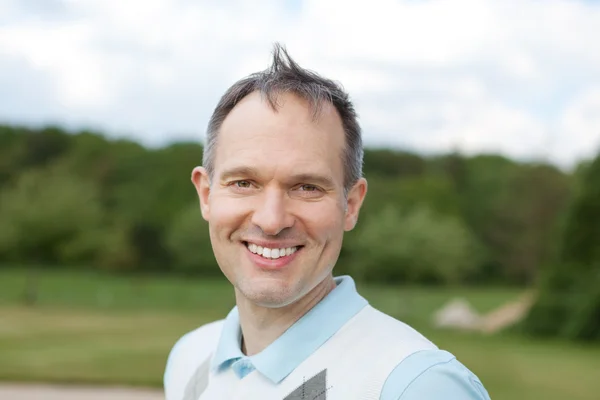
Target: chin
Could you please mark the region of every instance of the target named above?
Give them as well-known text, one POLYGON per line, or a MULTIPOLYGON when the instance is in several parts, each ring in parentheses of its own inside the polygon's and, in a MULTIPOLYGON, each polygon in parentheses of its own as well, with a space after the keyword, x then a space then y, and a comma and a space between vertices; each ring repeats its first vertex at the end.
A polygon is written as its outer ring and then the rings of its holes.
POLYGON ((253 303, 259 306, 269 308, 278 308, 286 306, 296 301, 301 295, 287 285, 286 285, 281 282, 271 280, 269 281, 249 282, 247 281, 238 285, 238 289, 244 297, 253 303))

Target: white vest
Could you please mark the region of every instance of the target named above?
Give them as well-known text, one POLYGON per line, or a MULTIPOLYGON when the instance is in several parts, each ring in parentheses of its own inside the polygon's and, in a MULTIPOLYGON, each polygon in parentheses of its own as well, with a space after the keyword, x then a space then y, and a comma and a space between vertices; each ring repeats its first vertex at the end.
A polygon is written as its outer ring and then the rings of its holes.
MULTIPOLYGON (((379 400, 385 381, 394 368, 405 358, 415 352, 428 349, 438 349, 435 345, 409 326, 367 305, 283 380, 278 384, 274 384, 255 370, 240 380, 231 369, 216 374, 205 369, 204 373, 208 375, 201 379, 208 379, 208 384, 196 400, 328 400, 379 400)), ((204 360, 196 358, 195 366, 180 381, 178 390, 172 390, 176 395, 169 397, 170 388, 167 388, 167 400, 182 400, 185 387, 193 373, 204 360)), ((187 349, 180 349, 184 355, 193 351, 198 354, 194 346, 187 349)), ((220 332, 217 327, 222 325, 213 324, 211 328, 213 333, 220 332)), ((219 335, 210 341, 215 345, 219 335)), ((214 351, 214 347, 208 351, 214 351)))

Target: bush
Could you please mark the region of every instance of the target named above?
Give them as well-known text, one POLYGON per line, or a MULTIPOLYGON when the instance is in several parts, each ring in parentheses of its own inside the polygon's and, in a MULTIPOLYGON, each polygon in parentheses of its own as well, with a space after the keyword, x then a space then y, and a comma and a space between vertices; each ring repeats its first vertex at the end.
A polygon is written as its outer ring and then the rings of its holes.
POLYGON ((168 250, 171 252, 174 262, 172 269, 178 271, 182 271, 188 273, 198 273, 204 275, 217 275, 221 273, 213 253, 210 239, 208 223, 203 219, 197 202, 195 202, 180 213, 168 229, 166 242, 168 250))
POLYGON ((600 340, 600 153, 585 172, 578 195, 573 203, 568 216, 562 238, 561 262, 546 270, 540 282, 538 298, 523 324, 524 331, 538 335, 559 336, 575 340, 600 340))
POLYGON ((368 221, 361 229, 360 233, 354 236, 351 247, 355 260, 353 274, 366 280, 379 280, 387 282, 407 281, 425 283, 460 283, 478 263, 475 241, 469 231, 457 218, 438 215, 426 208, 415 208, 407 212, 403 212, 389 205, 368 221))
POLYGON ((16 182, 4 189, 0 196, 0 253, 6 254, 9 259, 25 260, 31 263, 46 261, 57 264, 62 263, 76 263, 92 258, 100 252, 96 238, 103 229, 104 216, 97 190, 93 183, 84 181, 64 171, 56 169, 37 169, 24 172, 16 178, 16 182))
POLYGON ((595 266, 595 272, 589 276, 581 276, 576 292, 570 304, 570 315, 563 329, 565 337, 570 339, 590 341, 595 340, 600 340, 600 263, 595 266))

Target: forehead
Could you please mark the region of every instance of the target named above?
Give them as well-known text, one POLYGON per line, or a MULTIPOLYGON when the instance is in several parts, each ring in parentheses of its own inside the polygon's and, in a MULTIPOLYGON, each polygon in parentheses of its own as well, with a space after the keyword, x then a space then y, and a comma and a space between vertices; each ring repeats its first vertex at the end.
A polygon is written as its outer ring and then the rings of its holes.
POLYGON ((224 169, 236 166, 251 166, 255 168, 283 171, 287 173, 305 172, 326 172, 336 179, 343 176, 342 156, 345 143, 344 129, 338 113, 331 104, 324 103, 316 120, 309 102, 293 94, 283 94, 278 96, 277 101, 278 106, 275 111, 256 91, 245 98, 231 111, 222 124, 217 142, 215 162, 215 170, 217 174, 224 169))

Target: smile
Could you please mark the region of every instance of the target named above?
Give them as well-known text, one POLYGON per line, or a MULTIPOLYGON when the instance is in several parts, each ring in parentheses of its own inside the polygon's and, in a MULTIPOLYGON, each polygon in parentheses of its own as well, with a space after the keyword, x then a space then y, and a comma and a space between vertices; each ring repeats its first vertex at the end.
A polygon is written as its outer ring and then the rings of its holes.
POLYGON ((300 246, 291 247, 283 248, 270 248, 259 246, 253 243, 244 242, 247 248, 253 253, 261 256, 266 259, 277 259, 283 257, 289 256, 293 254, 302 247, 300 246))

